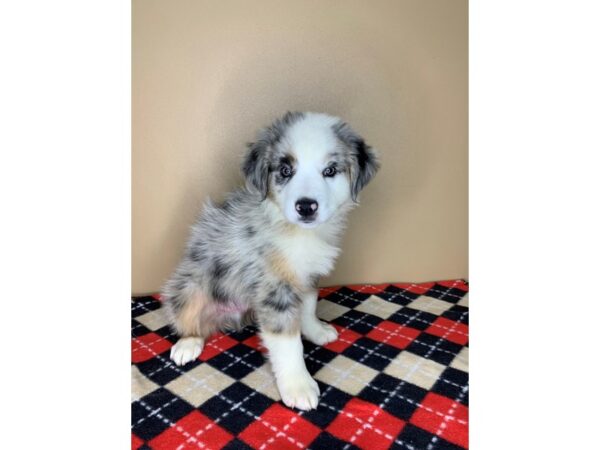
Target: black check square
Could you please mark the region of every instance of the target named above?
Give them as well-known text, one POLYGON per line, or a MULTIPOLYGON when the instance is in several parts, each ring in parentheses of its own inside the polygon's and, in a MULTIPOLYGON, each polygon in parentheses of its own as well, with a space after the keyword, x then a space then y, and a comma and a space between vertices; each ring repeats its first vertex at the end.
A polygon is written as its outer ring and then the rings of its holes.
MULTIPOLYGON (((304 413, 303 417, 323 429, 324 429, 338 416, 339 412, 343 410, 344 406, 352 399, 352 396, 332 386, 326 384, 317 380, 321 394, 319 401, 321 407, 304 413)), ((310 447, 313 448, 312 444, 310 447)))
POLYGON ((424 295, 446 301, 450 303, 456 303, 462 299, 467 292, 457 288, 451 288, 440 285, 436 283, 427 291, 424 295))
POLYGON ((375 327, 385 319, 380 318, 380 317, 353 310, 350 310, 334 320, 333 323, 352 330, 364 335, 370 332, 375 327))
POLYGON ((226 446, 221 449, 222 450, 255 450, 242 441, 236 438, 228 443, 226 446))
POLYGON ((387 412, 407 422, 427 394, 428 391, 411 383, 392 377, 382 372, 374 378, 358 395, 358 397, 371 403, 379 405, 387 412))
POLYGON ((131 316, 134 318, 141 315, 145 314, 145 313, 159 309, 161 306, 161 302, 157 300, 150 296, 144 297, 137 297, 134 302, 132 302, 131 316))
POLYGON ((449 365, 463 347, 462 346, 425 332, 422 332, 405 350, 434 361, 444 365, 449 365))
POLYGON ((191 361, 182 367, 178 367, 175 363, 170 360, 169 356, 170 350, 166 350, 160 357, 155 357, 146 361, 138 363, 137 364, 138 369, 144 376, 160 386, 164 386, 186 372, 191 370, 201 364, 201 362, 197 360, 191 361))
POLYGON ((376 295, 379 297, 388 301, 405 306, 412 302, 420 296, 420 294, 414 293, 407 290, 396 287, 397 286, 390 285, 382 292, 376 295))
POLYGON ((346 287, 341 287, 341 288, 331 293, 324 298, 340 305, 345 306, 349 308, 354 308, 360 304, 364 300, 370 297, 372 295, 355 291, 346 287))
POLYGON ((132 403, 132 431, 143 440, 147 441, 157 436, 195 408, 191 405, 164 388, 160 388, 132 403))
POLYGON ((405 444, 403 446, 396 442, 390 448, 390 450, 405 450, 409 448, 406 444, 410 445, 414 450, 418 450, 430 448, 436 450, 464 450, 463 447, 457 446, 418 427, 410 423, 407 423, 399 435, 397 440, 401 441, 405 444), (436 438, 436 442, 432 443, 433 438, 436 438))
POLYGON ((275 402, 257 391, 252 389, 240 382, 236 382, 221 392, 220 395, 213 397, 201 405, 198 409, 205 415, 214 420, 219 420, 219 425, 234 435, 241 433, 246 427, 252 423, 270 406, 275 402))
POLYGON ((337 356, 337 353, 323 347, 317 346, 304 340, 304 347, 305 361, 307 369, 310 374, 314 374, 320 370, 321 368, 332 360, 337 356))
POLYGON ((132 431, 141 439, 145 440, 152 439, 170 426, 169 422, 164 420, 163 418, 156 415, 151 415, 152 410, 147 408, 141 403, 138 401, 134 401, 131 405, 132 431))
POLYGON ((310 449, 317 450, 342 450, 340 449, 349 450, 360 450, 359 448, 345 441, 339 439, 324 430, 310 445, 310 449))
POLYGON ((395 357, 399 354, 401 350, 395 347, 379 342, 373 340, 367 337, 364 337, 359 339, 351 346, 342 352, 343 355, 349 358, 359 362, 378 371, 381 371, 387 367, 395 357))
POLYGON ((132 319, 131 324, 132 322, 132 326, 131 333, 132 337, 139 337, 143 336, 152 332, 152 330, 151 330, 146 327, 141 323, 134 319, 132 319))
POLYGON ((454 305, 441 315, 441 316, 457 322, 464 323, 462 324, 469 325, 469 318, 468 320, 469 315, 468 313, 469 309, 467 307, 460 305, 454 305))
POLYGON ((468 374, 460 370, 451 367, 447 367, 433 386, 430 391, 443 395, 456 401, 468 407, 468 374))
POLYGON ((388 320, 403 326, 408 326, 422 331, 428 328, 439 317, 433 314, 408 307, 404 307, 389 317, 388 320))
POLYGON ((264 364, 265 360, 261 353, 254 349, 244 344, 240 343, 229 349, 208 360, 207 363, 216 369, 224 373, 237 380, 241 379, 264 364))

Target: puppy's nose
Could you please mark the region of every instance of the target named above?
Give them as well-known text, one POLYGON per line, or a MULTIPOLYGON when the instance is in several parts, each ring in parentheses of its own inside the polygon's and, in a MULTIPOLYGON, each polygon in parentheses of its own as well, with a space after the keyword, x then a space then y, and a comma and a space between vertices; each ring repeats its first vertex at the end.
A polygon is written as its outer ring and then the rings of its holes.
POLYGON ((318 204, 316 200, 304 197, 298 200, 295 205, 295 208, 299 215, 303 217, 307 217, 311 216, 315 214, 318 208, 318 204))

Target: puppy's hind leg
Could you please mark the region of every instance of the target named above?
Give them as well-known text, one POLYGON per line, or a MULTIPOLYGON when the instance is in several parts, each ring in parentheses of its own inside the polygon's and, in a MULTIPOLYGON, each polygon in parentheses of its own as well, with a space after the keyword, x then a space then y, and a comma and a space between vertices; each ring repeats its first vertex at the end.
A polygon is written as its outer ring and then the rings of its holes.
POLYGON ((170 358, 176 365, 181 366, 198 358, 201 353, 204 346, 204 338, 189 336, 191 337, 181 337, 176 344, 171 347, 170 358))
POLYGON ((208 319, 209 299, 203 294, 196 290, 188 293, 184 291, 179 292, 178 295, 167 300, 165 304, 170 312, 172 326, 181 337, 178 341, 171 349, 170 357, 173 362, 178 365, 183 365, 198 358, 204 346, 205 339, 214 331, 214 327, 208 319))

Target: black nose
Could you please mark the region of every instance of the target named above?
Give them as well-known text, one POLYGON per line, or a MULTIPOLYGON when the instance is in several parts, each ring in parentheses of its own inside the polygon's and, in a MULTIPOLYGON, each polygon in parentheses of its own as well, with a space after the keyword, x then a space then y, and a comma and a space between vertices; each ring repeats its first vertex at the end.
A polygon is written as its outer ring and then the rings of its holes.
POLYGON ((318 208, 318 204, 316 200, 308 198, 301 198, 296 202, 295 207, 296 211, 298 212, 300 216, 305 217, 309 217, 315 214, 318 208))

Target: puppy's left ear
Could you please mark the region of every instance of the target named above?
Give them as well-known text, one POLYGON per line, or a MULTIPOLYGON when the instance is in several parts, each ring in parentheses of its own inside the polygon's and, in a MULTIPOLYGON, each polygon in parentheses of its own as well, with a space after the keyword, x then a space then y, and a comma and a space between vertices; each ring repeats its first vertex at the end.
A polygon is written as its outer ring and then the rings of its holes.
POLYGON ((370 146, 366 144, 363 138, 355 132, 345 123, 340 123, 333 127, 335 132, 338 137, 350 150, 351 163, 350 170, 351 197, 354 202, 357 202, 358 194, 369 182, 375 175, 380 166, 379 160, 376 152, 370 146))
POLYGON ((261 195, 262 201, 267 197, 268 189, 268 182, 269 170, 268 161, 266 156, 269 145, 267 141, 261 139, 256 142, 248 144, 248 148, 243 162, 242 169, 244 175, 248 186, 257 190, 261 195))

